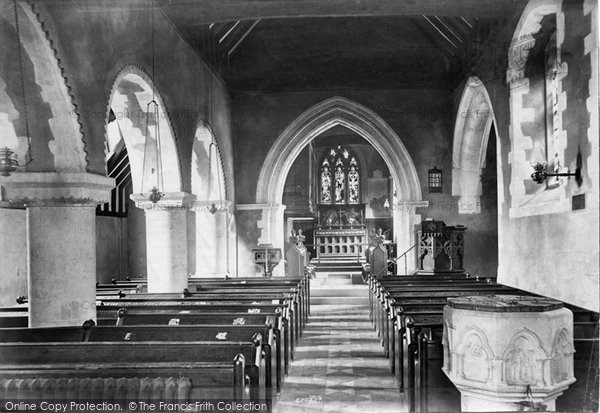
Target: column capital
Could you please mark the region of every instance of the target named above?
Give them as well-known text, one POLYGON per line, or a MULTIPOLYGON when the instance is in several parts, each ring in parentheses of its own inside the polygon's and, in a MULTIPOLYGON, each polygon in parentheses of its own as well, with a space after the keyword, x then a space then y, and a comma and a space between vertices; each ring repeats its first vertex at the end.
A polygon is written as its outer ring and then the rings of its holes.
POLYGON ((109 202, 111 189, 115 188, 115 182, 114 178, 88 173, 42 172, 17 172, 8 177, 0 179, 0 206, 71 206, 75 205, 92 207, 97 204, 109 202))
POLYGON ((196 196, 190 193, 184 192, 172 192, 170 193, 165 193, 159 201, 155 203, 149 199, 149 193, 137 194, 131 194, 130 197, 135 203, 136 207, 145 210, 161 210, 184 209, 192 208, 196 200, 196 196))

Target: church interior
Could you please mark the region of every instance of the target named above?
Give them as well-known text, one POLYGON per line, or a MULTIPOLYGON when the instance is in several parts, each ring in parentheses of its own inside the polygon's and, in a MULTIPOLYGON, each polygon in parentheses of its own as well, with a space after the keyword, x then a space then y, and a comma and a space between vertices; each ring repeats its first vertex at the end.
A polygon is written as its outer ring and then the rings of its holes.
POLYGON ((176 0, 1 0, 0 7, 0 399, 2 411, 164 411, 357 412, 599 411, 600 224, 599 219, 599 18, 596 0, 176 0))

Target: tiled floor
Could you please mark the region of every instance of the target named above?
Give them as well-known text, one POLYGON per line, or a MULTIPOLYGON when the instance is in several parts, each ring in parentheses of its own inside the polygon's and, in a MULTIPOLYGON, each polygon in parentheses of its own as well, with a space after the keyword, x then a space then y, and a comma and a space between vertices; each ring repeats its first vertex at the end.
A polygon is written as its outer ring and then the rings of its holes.
POLYGON ((311 318, 296 350, 295 356, 273 413, 314 413, 401 412, 407 411, 403 398, 389 369, 387 360, 368 316, 368 307, 354 306, 344 306, 316 305, 311 307, 311 318))

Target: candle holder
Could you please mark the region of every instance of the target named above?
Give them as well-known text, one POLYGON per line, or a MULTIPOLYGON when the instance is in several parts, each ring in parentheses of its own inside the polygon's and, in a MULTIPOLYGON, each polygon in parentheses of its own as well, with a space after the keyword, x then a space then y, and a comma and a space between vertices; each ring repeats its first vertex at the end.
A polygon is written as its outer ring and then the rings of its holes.
POLYGON ((570 172, 568 169, 566 173, 548 173, 546 170, 546 164, 542 163, 537 163, 533 166, 534 172, 531 176, 532 180, 537 183, 541 184, 549 177, 569 177, 574 176, 577 182, 580 183, 581 179, 581 168, 576 168, 575 172, 570 172))

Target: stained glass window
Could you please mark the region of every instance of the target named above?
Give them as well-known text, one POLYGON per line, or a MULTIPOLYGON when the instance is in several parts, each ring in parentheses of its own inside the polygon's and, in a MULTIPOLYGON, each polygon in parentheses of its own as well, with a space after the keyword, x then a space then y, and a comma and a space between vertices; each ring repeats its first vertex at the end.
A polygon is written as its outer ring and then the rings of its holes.
POLYGON ((322 165, 320 178, 321 190, 321 204, 328 204, 332 202, 331 183, 331 174, 328 161, 325 159, 322 165))
POLYGON ((348 173, 348 204, 359 204, 359 175, 357 163, 355 158, 352 158, 350 162, 350 169, 348 173))
POLYGON ((356 155, 350 150, 339 146, 336 148, 331 148, 326 151, 320 165, 320 204, 360 204, 360 170, 356 155))

